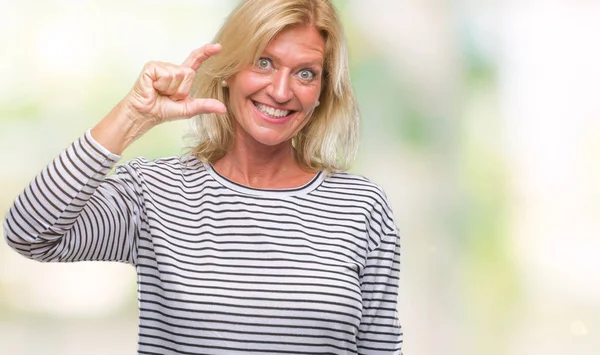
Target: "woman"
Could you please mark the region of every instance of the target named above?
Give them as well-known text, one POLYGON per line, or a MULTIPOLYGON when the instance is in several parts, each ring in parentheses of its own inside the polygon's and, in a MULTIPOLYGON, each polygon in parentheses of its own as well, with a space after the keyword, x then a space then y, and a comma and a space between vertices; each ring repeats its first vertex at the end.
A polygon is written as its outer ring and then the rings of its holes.
POLYGON ((402 335, 396 312, 399 264, 399 235, 383 190, 362 176, 344 172, 356 149, 357 111, 351 88, 342 29, 334 9, 328 0, 250 0, 242 2, 229 16, 214 42, 192 52, 182 65, 155 62, 147 63, 130 93, 110 113, 46 167, 18 197, 5 218, 6 242, 24 256, 41 261, 111 260, 131 263, 137 270, 140 313, 138 354, 401 354, 402 335), (128 145, 151 128, 166 121, 194 116, 198 142, 189 156, 153 160, 136 159, 115 167, 115 174, 106 177, 128 145))

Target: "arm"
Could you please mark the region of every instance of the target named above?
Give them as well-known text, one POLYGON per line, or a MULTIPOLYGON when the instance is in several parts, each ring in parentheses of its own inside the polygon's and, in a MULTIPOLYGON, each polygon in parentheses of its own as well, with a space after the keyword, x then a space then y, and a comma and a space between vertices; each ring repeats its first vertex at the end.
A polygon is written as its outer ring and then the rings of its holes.
POLYGON ((40 261, 108 260, 135 263, 135 237, 139 232, 143 205, 139 187, 124 167, 109 179, 105 176, 120 157, 109 152, 93 140, 88 133, 71 145, 36 176, 34 180, 23 190, 9 210, 4 221, 5 238, 8 244, 18 252, 26 257, 40 261))
POLYGON ((104 178, 124 149, 151 128, 166 121, 194 116, 203 113, 224 113, 226 109, 222 102, 212 99, 191 98, 189 94, 197 69, 204 60, 220 51, 220 45, 209 44, 192 52, 181 66, 166 63, 154 62, 147 63, 129 94, 117 105, 84 137, 75 142, 38 175, 17 198, 7 215, 4 222, 5 236, 9 245, 27 257, 42 261, 113 260, 135 262, 136 237, 143 225, 144 211, 139 178, 131 166, 125 165, 109 178, 104 178))
POLYGON ((397 305, 400 259, 400 237, 396 234, 390 234, 383 237, 377 247, 368 254, 366 263, 361 276, 361 287, 363 302, 363 313, 357 338, 358 344, 358 353, 362 355, 366 354, 373 355, 377 354, 386 355, 401 355, 403 336, 402 329, 398 321, 397 305))
POLYGON ((158 62, 150 62, 146 64, 129 94, 102 120, 90 131, 92 135, 98 143, 115 154, 120 154, 132 143, 150 129, 164 122, 191 117, 204 113, 217 113, 222 114, 226 112, 225 104, 215 99, 207 98, 193 98, 189 96, 195 76, 195 72, 205 60, 221 51, 221 46, 217 44, 207 44, 191 53, 182 65, 158 62))

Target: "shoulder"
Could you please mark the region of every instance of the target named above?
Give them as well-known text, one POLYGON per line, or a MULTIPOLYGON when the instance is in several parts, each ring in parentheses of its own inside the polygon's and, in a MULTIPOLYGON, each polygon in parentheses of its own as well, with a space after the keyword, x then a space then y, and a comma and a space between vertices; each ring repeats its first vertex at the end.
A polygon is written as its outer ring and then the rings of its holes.
POLYGON ((196 174, 206 172, 204 165, 192 156, 171 156, 154 159, 150 159, 143 157, 137 157, 116 166, 114 171, 118 174, 128 174, 140 178, 147 176, 175 179, 192 174, 196 174))
POLYGON ((346 171, 347 172, 336 172, 328 175, 322 185, 324 189, 335 191, 341 194, 352 195, 365 198, 370 199, 375 203, 380 204, 389 205, 386 193, 380 185, 372 180, 360 174, 346 171))
POLYGON ((145 157, 137 157, 130 160, 124 163, 123 165, 129 165, 134 166, 138 168, 178 168, 182 167, 186 168, 193 167, 199 167, 203 165, 191 156, 182 155, 180 156, 172 156, 164 157, 153 159, 149 159, 145 157))
POLYGON ((338 192, 340 198, 353 199, 357 201, 366 202, 370 206, 369 223, 370 227, 381 236, 397 236, 398 232, 390 202, 383 188, 376 182, 360 174, 349 172, 338 172, 329 175, 325 180, 322 186, 325 189, 338 192))

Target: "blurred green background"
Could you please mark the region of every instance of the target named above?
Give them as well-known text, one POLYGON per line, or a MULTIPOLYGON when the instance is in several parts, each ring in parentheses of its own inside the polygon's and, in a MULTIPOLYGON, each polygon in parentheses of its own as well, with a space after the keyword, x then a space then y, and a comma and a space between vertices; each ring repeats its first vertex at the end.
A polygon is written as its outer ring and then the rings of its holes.
MULTIPOLYGON (((407 355, 517 355, 600 354, 600 89, 599 1, 540 1, 335 0, 347 29, 354 85, 361 109, 363 134, 359 158, 353 169, 381 184, 389 195, 403 239, 400 309, 407 355)), ((152 60, 180 63, 190 51, 209 41, 237 1, 143 0, 100 1, 26 0, 0 2, 0 157, 4 167, 0 176, 0 213, 3 217, 15 197, 43 166, 109 111, 129 90, 145 62, 152 60)), ((132 266, 111 263, 41 264, 22 258, 2 243, 0 247, 0 354, 135 354, 137 325, 136 275, 132 266)), ((187 121, 158 126, 126 151, 125 160, 139 155, 151 158, 182 153, 187 121)))

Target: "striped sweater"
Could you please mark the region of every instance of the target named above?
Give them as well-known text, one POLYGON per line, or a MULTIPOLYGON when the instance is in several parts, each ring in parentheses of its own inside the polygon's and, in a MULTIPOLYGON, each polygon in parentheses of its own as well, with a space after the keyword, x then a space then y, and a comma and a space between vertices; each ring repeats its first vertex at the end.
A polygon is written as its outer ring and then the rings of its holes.
POLYGON ((120 157, 109 152, 93 139, 88 131, 45 168, 15 200, 4 220, 5 239, 10 246, 26 257, 45 262, 95 260, 128 262, 135 267, 138 275, 139 325, 138 354, 401 354, 402 334, 396 309, 399 277, 399 235, 388 202, 380 187, 363 177, 351 173, 319 174, 302 187, 291 189, 258 189, 237 184, 220 175, 208 164, 203 164, 190 157, 173 157, 154 160, 138 159, 115 166, 120 157))

